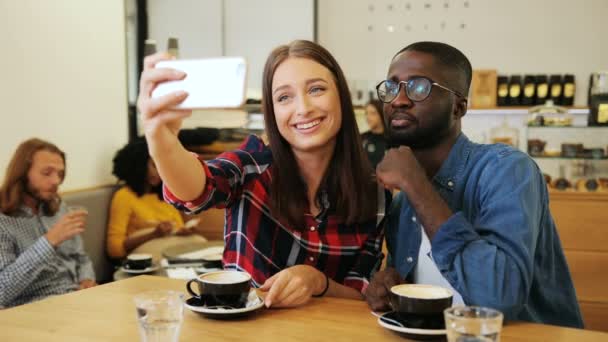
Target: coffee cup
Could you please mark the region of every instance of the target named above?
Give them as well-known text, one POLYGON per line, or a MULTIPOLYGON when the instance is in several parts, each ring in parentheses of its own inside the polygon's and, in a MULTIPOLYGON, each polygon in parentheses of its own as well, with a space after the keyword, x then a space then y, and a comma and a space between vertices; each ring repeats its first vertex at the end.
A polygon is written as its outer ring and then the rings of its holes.
POLYGON ((420 284, 402 284, 391 287, 389 297, 390 302, 393 309, 399 318, 410 323, 415 322, 418 328, 440 328, 443 324, 443 311, 452 305, 453 294, 451 290, 439 286, 420 284))
POLYGON ((148 268, 152 266, 152 254, 131 254, 127 256, 127 257, 123 265, 126 269, 135 270, 142 270, 148 268))
POLYGON ((193 297, 197 298, 202 305, 209 306, 221 306, 233 308, 242 308, 246 306, 247 300, 251 286, 250 283, 251 277, 248 273, 244 272, 229 270, 218 271, 206 273, 188 281, 187 286, 187 290, 193 297), (198 284, 198 293, 191 289, 192 282, 198 284))

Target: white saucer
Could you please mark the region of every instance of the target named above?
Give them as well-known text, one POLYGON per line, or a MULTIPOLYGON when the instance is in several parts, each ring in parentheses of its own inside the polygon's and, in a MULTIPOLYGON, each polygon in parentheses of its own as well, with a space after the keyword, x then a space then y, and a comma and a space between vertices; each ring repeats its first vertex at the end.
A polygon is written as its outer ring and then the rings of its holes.
POLYGON ((256 291, 252 289, 248 296, 248 302, 244 308, 227 309, 229 308, 211 308, 204 306, 194 305, 190 304, 196 300, 196 298, 192 297, 185 301, 184 306, 190 310, 194 312, 200 313, 213 318, 226 318, 239 317, 255 311, 263 307, 264 303, 262 299, 257 295, 256 291))
POLYGON ((144 274, 153 272, 159 269, 159 265, 153 265, 149 267, 144 269, 129 269, 125 268, 122 266, 118 269, 121 271, 130 274, 144 274))
POLYGON ((425 329, 404 327, 394 320, 395 312, 391 311, 382 314, 378 318, 378 324, 385 328, 399 333, 404 334, 409 338, 422 340, 423 339, 430 339, 435 338, 446 335, 446 329, 425 329))

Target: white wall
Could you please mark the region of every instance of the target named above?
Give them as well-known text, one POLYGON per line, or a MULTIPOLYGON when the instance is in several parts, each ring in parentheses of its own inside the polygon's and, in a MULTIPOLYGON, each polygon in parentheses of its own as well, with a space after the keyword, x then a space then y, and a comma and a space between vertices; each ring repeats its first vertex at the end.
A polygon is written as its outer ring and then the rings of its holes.
POLYGON ((67 178, 62 190, 70 190, 106 184, 116 181, 111 175, 111 160, 116 150, 127 141, 127 91, 126 84, 124 4, 121 0, 90 1, 68 0, 40 1, 36 0, 0 0, 0 44, 2 51, 0 70, 2 77, 0 84, 1 121, 0 132, 0 173, 4 171, 18 143, 30 137, 39 137, 55 143, 67 153, 68 163, 67 178))
POLYGON ((252 93, 255 89, 260 93, 261 87, 263 70, 265 61, 272 49, 279 45, 284 44, 296 39, 313 40, 314 32, 313 0, 225 0, 225 52, 226 56, 237 55, 246 57, 249 67, 248 80, 249 96, 261 98, 261 93, 257 94, 252 93))
POLYGON ((221 0, 147 0, 149 38, 157 41, 157 51, 163 51, 167 50, 167 41, 169 37, 179 37, 179 49, 180 57, 184 59, 221 56, 222 50, 222 40, 221 31, 222 27, 221 8, 221 0))
POLYGON ((179 37, 180 58, 198 58, 224 56, 243 56, 247 58, 249 68, 248 77, 248 97, 260 97, 261 79, 265 59, 273 48, 295 39, 313 39, 314 28, 313 17, 313 0, 254 0, 148 0, 149 38, 157 40, 159 50, 166 49, 167 37, 179 37))
POLYGON ((508 0, 461 0, 409 1, 377 0, 319 0, 319 42, 329 49, 341 64, 350 79, 377 81, 384 77, 391 57, 400 49, 410 43, 422 40, 435 40, 449 43, 462 50, 470 59, 475 69, 495 68, 504 74, 544 73, 575 74, 577 81, 576 105, 585 105, 589 72, 608 69, 608 45, 606 35, 608 31, 608 0, 508 0))

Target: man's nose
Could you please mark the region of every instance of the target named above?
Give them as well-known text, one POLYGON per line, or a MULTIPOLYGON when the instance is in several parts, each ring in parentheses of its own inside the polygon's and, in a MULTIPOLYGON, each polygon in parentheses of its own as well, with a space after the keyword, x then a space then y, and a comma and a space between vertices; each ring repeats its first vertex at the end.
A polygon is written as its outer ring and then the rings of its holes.
POLYGON ((52 178, 51 179, 52 184, 56 186, 60 184, 61 184, 62 180, 63 180, 61 176, 58 174, 53 174, 52 178))
POLYGON ((413 105, 413 101, 411 101, 407 95, 406 85, 403 83, 401 83, 396 97, 390 104, 394 107, 410 107, 413 105))

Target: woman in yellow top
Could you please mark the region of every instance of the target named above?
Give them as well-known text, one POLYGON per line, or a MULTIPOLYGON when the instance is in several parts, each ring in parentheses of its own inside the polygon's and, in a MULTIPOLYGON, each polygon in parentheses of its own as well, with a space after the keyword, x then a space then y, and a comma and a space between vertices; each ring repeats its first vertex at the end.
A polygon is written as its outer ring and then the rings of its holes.
POLYGON ((161 181, 153 161, 149 156, 146 141, 141 138, 128 144, 118 151, 113 160, 113 174, 121 181, 125 183, 113 196, 110 209, 109 222, 107 234, 107 252, 110 257, 118 259, 123 258, 133 250, 148 241, 170 235, 175 231, 177 235, 188 235, 195 233, 193 229, 184 228, 184 222, 179 211, 172 206, 163 201, 161 181))

